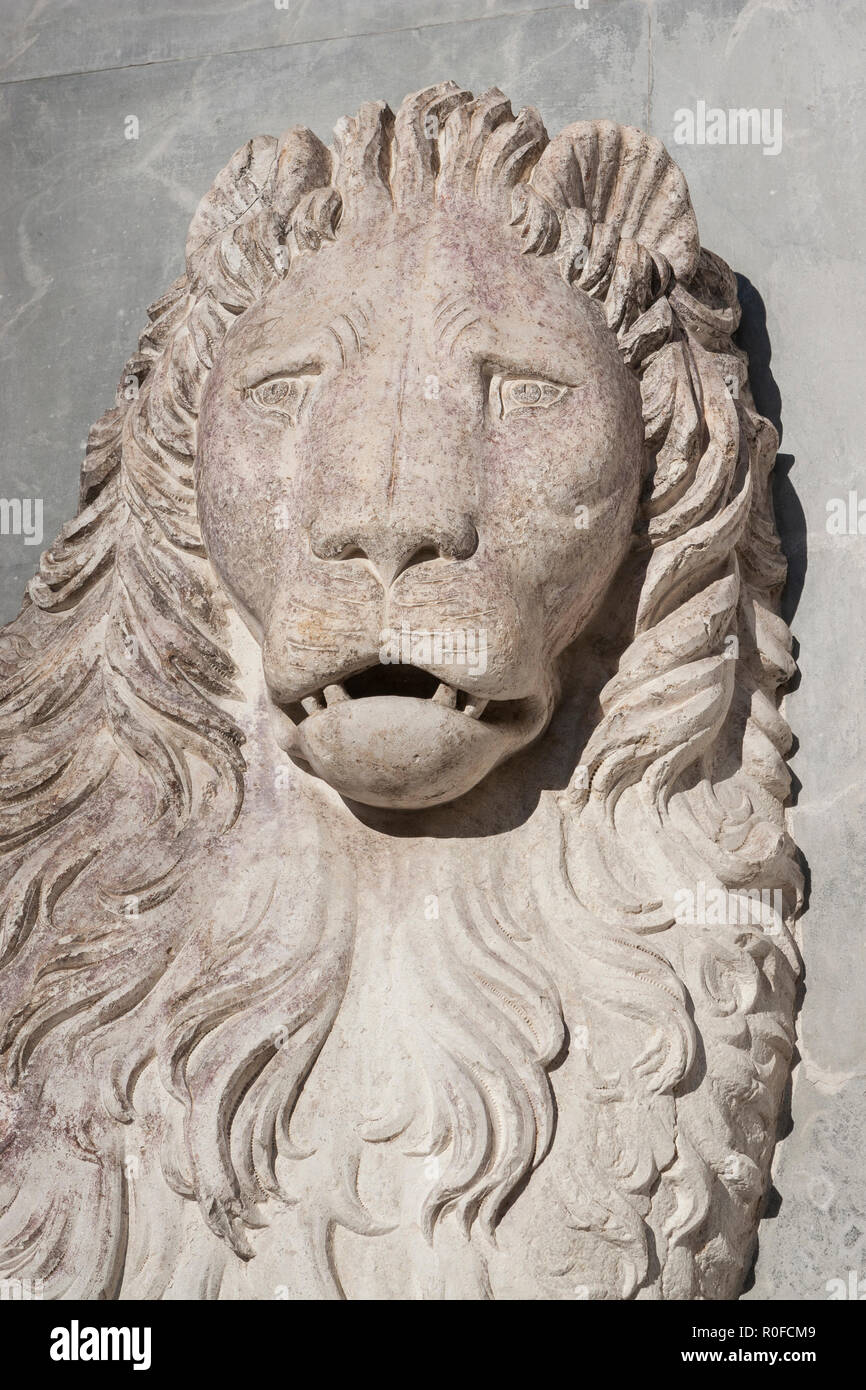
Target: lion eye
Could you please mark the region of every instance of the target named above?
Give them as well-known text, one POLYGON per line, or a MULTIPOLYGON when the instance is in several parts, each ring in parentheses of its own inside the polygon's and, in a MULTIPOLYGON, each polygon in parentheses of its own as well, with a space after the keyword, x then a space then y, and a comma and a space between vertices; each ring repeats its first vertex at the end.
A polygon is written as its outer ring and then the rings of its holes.
POLYGON ((519 409, 541 409, 550 407, 562 399, 569 388, 536 378, 513 378, 494 375, 490 382, 490 400, 495 413, 501 418, 519 409))
POLYGON ((293 425, 297 423, 298 416, 307 394, 311 378, 302 376, 273 377, 247 389, 247 395, 260 409, 285 416, 293 425))

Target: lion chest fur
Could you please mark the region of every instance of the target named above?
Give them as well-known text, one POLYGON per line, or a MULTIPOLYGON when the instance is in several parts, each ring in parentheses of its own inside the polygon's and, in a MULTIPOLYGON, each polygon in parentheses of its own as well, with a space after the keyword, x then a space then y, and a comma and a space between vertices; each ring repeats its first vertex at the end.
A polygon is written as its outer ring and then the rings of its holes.
MULTIPOLYGON (((514 919, 498 917, 491 889, 480 882, 502 858, 483 842, 410 842, 343 855, 332 819, 308 814, 319 795, 303 798, 295 815, 307 825, 304 874, 277 847, 294 843, 285 823, 255 813, 258 793, 252 778, 234 852, 243 860, 246 834, 259 840, 252 876, 275 884, 258 928, 257 969, 263 977, 285 963, 284 992, 288 997, 297 968, 285 955, 304 936, 304 918, 323 914, 312 936, 336 935, 313 968, 310 998, 323 983, 327 1027, 306 1068, 284 1135, 274 1140, 277 1195, 258 1194, 260 1227, 247 1232, 252 1259, 237 1259, 205 1224, 196 1203, 161 1192, 185 1232, 163 1255, 173 1268, 165 1295, 188 1296, 191 1287, 225 1298, 457 1298, 585 1296, 586 1279, 573 1272, 574 1251, 563 1261, 563 1210, 560 1195, 540 1163, 552 1140, 556 1111, 574 1110, 573 1064, 567 1056, 553 1080, 547 1066, 567 1036, 566 1012, 579 1035, 578 1002, 555 986, 545 946, 524 916, 518 942, 514 919), (346 920, 341 930, 326 919, 338 917, 345 893, 346 920), (318 819, 321 839, 308 832, 318 819)), ((154 1238, 153 1213, 158 1177, 148 1187, 134 1182, 131 1249, 154 1238)), ((277 991, 264 1022, 277 1045, 271 1065, 278 1069, 293 1048, 292 1025, 277 991)), ((143 1130, 161 1135, 166 1120, 148 1120, 168 1102, 152 1076, 135 1090, 143 1130)), ((529 844, 542 838, 539 826, 510 835, 512 871, 520 859, 524 884, 530 884, 529 844)), ((239 1130, 253 1132, 242 1102, 208 1141, 232 1148, 239 1130)), ((155 1295, 129 1268, 122 1296, 155 1295)), ((238 916, 256 917, 237 882, 238 916)), ((278 1092, 294 1085, 295 1069, 290 1060, 278 1092)), ((263 1030, 263 1018, 249 1010, 248 1030, 263 1030)), ((161 1161, 155 1154, 142 1166, 155 1175, 161 1161)), ((223 902, 220 917, 232 917, 232 903, 223 902)), ((514 892, 531 903, 529 887, 514 892)), ((190 1072, 195 1113, 197 1084, 190 1072)))
MULTIPOLYGON (((249 906, 240 881, 231 888, 254 945, 255 972, 244 982, 242 1031, 232 1040, 234 1071, 263 1035, 274 1040, 272 1089, 257 1095, 255 1086, 214 1110, 208 1091, 221 1054, 189 1076, 193 1116, 178 1141, 199 1201, 179 1200, 165 1185, 164 1139, 131 1188, 131 1242, 122 1296, 206 1296, 228 1298, 578 1298, 652 1296, 662 1273, 651 1252, 665 1256, 664 1222, 671 1219, 685 1190, 694 1199, 700 1174, 677 1171, 676 1104, 668 1095, 649 1099, 629 1083, 628 1068, 670 1025, 662 1010, 649 1025, 625 996, 642 961, 630 962, 623 992, 590 961, 585 976, 549 924, 567 928, 577 909, 556 862, 556 813, 546 800, 526 826, 490 841, 406 842, 349 853, 333 818, 300 797, 294 845, 305 871, 285 851, 288 828, 273 816, 240 824, 236 851, 245 862, 244 835, 254 833, 260 843, 251 878, 274 881, 265 911, 249 906), (230 1152, 243 1189, 243 1153, 262 1148, 261 1114, 295 1095, 272 1139, 272 1191, 252 1190, 247 1235, 250 1258, 237 1258, 213 1221, 207 1226, 213 1150, 230 1152), (300 972, 312 963, 300 1025, 288 1006, 300 972), (253 1008, 259 982, 285 967, 264 1013, 253 1008), (196 1113, 212 1108, 218 1128, 196 1139, 196 1113), (161 1251, 153 1212, 167 1202, 171 1211, 161 1251), (305 1028, 312 1033, 291 1056, 305 1028)), ((177 1129, 179 1109, 151 1078, 135 1091, 144 1132, 160 1134, 170 1108, 177 1129)), ((707 1135, 714 1125, 711 1090, 704 1081, 691 1100, 707 1135)), ((713 1268, 736 1280, 738 1251, 719 1249, 713 1268)), ((232 901, 222 901, 220 916, 232 920, 232 901)))

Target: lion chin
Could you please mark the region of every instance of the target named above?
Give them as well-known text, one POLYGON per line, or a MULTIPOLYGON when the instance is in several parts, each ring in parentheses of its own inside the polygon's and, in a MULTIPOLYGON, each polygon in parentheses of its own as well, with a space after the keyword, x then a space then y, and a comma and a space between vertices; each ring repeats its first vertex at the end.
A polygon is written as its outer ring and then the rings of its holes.
POLYGON ((90 431, 78 513, 43 558, 19 617, 0 634, 0 1059, 0 1279, 36 1281, 49 1298, 729 1299, 738 1296, 753 1252, 791 1063, 799 959, 792 935, 803 883, 785 821, 787 731, 778 696, 794 669, 778 599, 786 576, 770 500, 777 434, 756 410, 735 332, 740 313, 731 269, 701 246, 685 180, 657 140, 607 121, 579 122, 550 140, 537 113, 443 82, 390 109, 375 101, 339 123, 331 148, 302 127, 251 141, 220 174, 189 227, 186 272, 155 305, 112 409, 90 431))

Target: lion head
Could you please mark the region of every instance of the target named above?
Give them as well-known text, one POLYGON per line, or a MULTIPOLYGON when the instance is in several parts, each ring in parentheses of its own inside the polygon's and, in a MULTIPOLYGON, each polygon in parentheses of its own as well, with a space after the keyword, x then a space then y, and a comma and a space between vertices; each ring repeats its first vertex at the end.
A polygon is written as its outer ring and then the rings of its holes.
POLYGON ((43 558, 20 616, 1 634, 3 907, 0 1273, 45 1279, 53 1296, 399 1296, 409 1277, 418 1296, 735 1297, 753 1246, 792 1049, 799 873, 784 822, 789 735, 776 696, 794 669, 778 602, 785 575, 769 491, 778 438, 750 397, 733 273, 702 247, 683 176, 657 139, 607 121, 577 123, 549 141, 538 114, 443 83, 390 108, 374 102, 338 124, 331 148, 304 127, 248 143, 219 175, 189 227, 186 272, 156 304, 109 413, 90 431, 78 514, 43 558), (682 915, 687 895, 746 909, 682 915))

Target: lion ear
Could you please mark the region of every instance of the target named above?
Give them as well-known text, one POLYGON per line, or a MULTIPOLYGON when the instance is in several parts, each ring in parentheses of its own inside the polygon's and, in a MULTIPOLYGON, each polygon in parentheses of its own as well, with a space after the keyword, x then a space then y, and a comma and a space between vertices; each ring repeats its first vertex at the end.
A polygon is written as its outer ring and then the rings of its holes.
POLYGON ((637 129, 605 120, 577 123, 565 128, 545 149, 531 175, 530 183, 564 219, 567 210, 584 209, 591 225, 610 228, 614 247, 621 240, 634 240, 655 258, 664 256, 679 281, 688 282, 697 266, 700 247, 697 224, 684 176, 660 141, 637 129))

